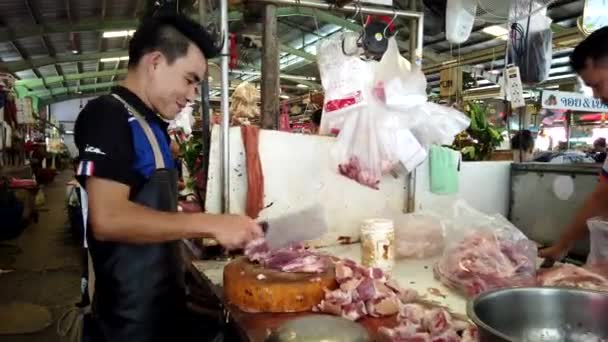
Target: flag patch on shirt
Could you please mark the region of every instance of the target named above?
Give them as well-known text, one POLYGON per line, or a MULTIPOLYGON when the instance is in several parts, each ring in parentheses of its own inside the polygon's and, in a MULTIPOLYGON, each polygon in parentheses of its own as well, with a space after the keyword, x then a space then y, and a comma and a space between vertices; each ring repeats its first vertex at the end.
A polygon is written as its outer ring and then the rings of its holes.
POLYGON ((84 161, 80 161, 77 171, 77 175, 80 176, 92 176, 94 172, 94 162, 92 161, 86 161, 82 160, 84 161))

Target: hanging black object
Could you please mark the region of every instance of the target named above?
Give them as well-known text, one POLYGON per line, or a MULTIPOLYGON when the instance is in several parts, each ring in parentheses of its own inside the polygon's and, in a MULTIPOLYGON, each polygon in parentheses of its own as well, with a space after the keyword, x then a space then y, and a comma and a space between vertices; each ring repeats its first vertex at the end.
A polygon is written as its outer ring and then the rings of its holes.
POLYGON ((362 34, 361 43, 365 51, 368 56, 377 59, 381 58, 381 57, 387 49, 388 45, 388 38, 394 34, 393 18, 385 16, 380 16, 376 17, 368 16, 362 34))
POLYGON ((363 46, 366 52, 370 55, 379 57, 383 55, 386 50, 388 46, 388 40, 383 33, 387 25, 381 21, 374 20, 365 26, 362 41, 363 46))

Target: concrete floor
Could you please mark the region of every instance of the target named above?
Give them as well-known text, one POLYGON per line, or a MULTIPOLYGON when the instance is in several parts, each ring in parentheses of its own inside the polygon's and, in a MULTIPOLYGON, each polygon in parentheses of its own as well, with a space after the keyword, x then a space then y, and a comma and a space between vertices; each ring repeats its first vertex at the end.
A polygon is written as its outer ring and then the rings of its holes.
POLYGON ((44 306, 49 309, 53 317, 53 324, 44 330, 34 334, 22 335, 0 336, 0 341, 13 342, 59 342, 60 339, 56 332, 56 322, 63 312, 71 307, 80 300, 79 288, 80 278, 80 248, 78 243, 69 233, 65 197, 65 183, 71 179, 72 171, 67 171, 58 175, 53 182, 45 187, 46 203, 40 210, 39 222, 30 224, 20 236, 13 240, 0 241, 0 270, 13 269, 14 272, 0 275, 0 304, 12 301, 23 301, 44 306))

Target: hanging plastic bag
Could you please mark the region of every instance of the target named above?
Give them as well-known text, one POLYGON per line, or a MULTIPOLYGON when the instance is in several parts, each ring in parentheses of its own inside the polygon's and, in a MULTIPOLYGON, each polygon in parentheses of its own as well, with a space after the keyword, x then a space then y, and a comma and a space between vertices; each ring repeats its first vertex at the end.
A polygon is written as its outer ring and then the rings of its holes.
POLYGON ((551 28, 552 20, 540 11, 530 17, 528 26, 528 17, 524 20, 520 20, 517 24, 521 31, 516 34, 523 36, 521 38, 510 45, 509 59, 520 68, 520 75, 522 83, 527 84, 537 84, 546 80, 549 76, 552 60, 552 46, 553 32, 551 28), (527 29, 527 40, 525 40, 525 33, 527 29))
POLYGON ((596 217, 588 220, 587 222, 590 233, 590 250, 585 267, 589 268, 604 276, 608 276, 608 221, 604 218, 596 217))
POLYGON ((373 94, 377 98, 390 109, 399 111, 404 110, 426 103, 427 99, 426 93, 427 79, 418 67, 412 69, 410 64, 399 52, 398 46, 394 37, 391 37, 388 42, 388 47, 377 66, 374 75, 374 83, 373 94))
MULTIPOLYGON (((453 141, 455 136, 469 127, 470 123, 470 119, 464 114, 453 108, 432 103, 427 102, 410 110, 418 114, 425 120, 411 127, 412 132, 423 146, 428 149, 432 144, 441 145, 450 145, 453 141)), ((407 126, 409 121, 407 119, 403 125, 407 126)))
POLYGON ((361 184, 374 189, 378 189, 382 172, 382 162, 380 142, 378 134, 377 123, 370 111, 360 108, 351 114, 344 124, 333 151, 339 173, 361 184))
POLYGON ((326 39, 321 40, 317 47, 317 61, 324 91, 324 103, 320 134, 338 134, 344 124, 345 120, 355 109, 367 105, 368 89, 373 79, 373 71, 377 62, 366 62, 357 57, 345 55, 341 45, 345 36, 350 33, 334 35, 326 39))
POLYGON ((535 284, 537 247, 535 243, 530 240, 506 219, 500 215, 488 216, 474 209, 463 201, 459 200, 453 205, 451 219, 446 225, 446 247, 442 256, 434 268, 435 276, 445 285, 458 290, 471 297, 492 289, 526 286, 531 286, 535 284))

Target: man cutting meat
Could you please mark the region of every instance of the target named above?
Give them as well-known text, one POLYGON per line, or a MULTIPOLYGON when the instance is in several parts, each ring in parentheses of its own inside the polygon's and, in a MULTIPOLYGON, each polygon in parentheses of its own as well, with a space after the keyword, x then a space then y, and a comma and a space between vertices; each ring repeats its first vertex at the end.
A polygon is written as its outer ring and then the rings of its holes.
MULTIPOLYGON (((608 104, 608 26, 594 32, 576 47, 570 58, 571 66, 580 76, 585 83, 593 89, 594 96, 608 104)), ((559 260, 564 257, 575 242, 584 237, 587 232, 587 220, 593 217, 608 214, 608 162, 605 162, 601 174, 601 178, 594 192, 588 197, 583 206, 576 215, 574 220, 562 235, 556 244, 539 252, 539 256, 555 260, 559 260)))
POLYGON ((205 73, 207 58, 212 58, 217 52, 209 36, 201 26, 181 16, 151 18, 143 22, 130 41, 128 72, 123 85, 113 89, 111 94, 90 101, 78 117, 75 128, 75 141, 80 151, 80 163, 77 174, 88 195, 88 242, 96 278, 93 308, 96 331, 94 341, 130 342, 183 341, 188 340, 180 335, 185 329, 185 296, 177 241, 183 238, 213 237, 228 249, 239 248, 249 241, 262 236, 261 228, 248 217, 232 215, 188 214, 176 212, 177 181, 167 128, 166 120, 172 120, 197 94, 198 85, 205 73))

